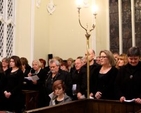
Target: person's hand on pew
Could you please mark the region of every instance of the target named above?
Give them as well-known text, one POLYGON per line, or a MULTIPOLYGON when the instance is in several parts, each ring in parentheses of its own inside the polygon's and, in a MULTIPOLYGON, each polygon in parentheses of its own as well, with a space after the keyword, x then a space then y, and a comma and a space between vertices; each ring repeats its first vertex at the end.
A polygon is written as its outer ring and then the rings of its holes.
POLYGON ((78 99, 82 99, 87 98, 79 92, 77 93, 77 97, 78 99))
POLYGON ((97 91, 95 95, 96 100, 97 99, 100 99, 102 97, 102 93, 99 91, 97 91))
POLYGON ((11 95, 11 93, 6 91, 4 91, 4 94, 6 98, 9 98, 11 95))
POLYGON ((135 101, 136 103, 141 104, 141 99, 140 98, 136 98, 135 101))
POLYGON ((120 102, 125 102, 123 101, 127 99, 123 96, 121 97, 120 98, 120 102))

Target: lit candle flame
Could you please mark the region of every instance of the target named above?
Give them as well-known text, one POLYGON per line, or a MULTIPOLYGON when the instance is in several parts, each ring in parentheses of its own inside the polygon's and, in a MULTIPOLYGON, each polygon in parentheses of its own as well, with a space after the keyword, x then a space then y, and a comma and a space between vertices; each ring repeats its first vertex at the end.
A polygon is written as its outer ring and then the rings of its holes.
POLYGON ((83 0, 76 0, 77 8, 82 8, 83 2, 83 0))
POLYGON ((92 6, 92 12, 95 16, 97 13, 97 11, 98 9, 96 5, 92 6))

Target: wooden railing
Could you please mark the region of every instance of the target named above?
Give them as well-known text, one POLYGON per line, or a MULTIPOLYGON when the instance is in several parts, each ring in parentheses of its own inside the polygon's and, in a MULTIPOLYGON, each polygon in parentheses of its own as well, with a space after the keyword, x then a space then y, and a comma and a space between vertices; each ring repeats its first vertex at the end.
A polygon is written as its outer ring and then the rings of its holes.
POLYGON ((116 100, 117 101, 105 100, 99 100, 89 99, 85 99, 83 100, 73 101, 65 104, 59 105, 51 106, 35 109, 29 110, 24 112, 27 113, 135 113, 141 109, 141 104, 131 103, 122 103, 116 100))

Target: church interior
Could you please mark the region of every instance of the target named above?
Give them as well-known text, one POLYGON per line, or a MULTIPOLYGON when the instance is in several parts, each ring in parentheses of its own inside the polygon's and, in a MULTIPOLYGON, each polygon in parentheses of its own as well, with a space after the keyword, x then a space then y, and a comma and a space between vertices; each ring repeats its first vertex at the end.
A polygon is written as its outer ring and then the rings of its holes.
MULTIPOLYGON (((27 58, 30 65, 31 65, 33 60, 42 58, 48 61, 49 57, 58 56, 65 61, 69 58, 76 59, 80 56, 85 56, 86 51, 89 49, 93 49, 95 52, 95 57, 99 55, 100 50, 108 50, 114 53, 127 53, 127 51, 130 47, 137 46, 141 49, 141 0, 10 0, 0 0, 0 60, 7 56, 8 57, 15 55, 27 58)), ((115 113, 141 113, 141 108, 140 104, 133 103, 128 102, 122 103, 116 100, 107 100, 99 99, 101 100, 85 99, 71 102, 66 104, 49 107, 37 108, 36 102, 37 102, 38 93, 35 91, 23 91, 26 96, 26 108, 25 113, 44 113, 48 112, 53 113, 115 113)), ((0 113, 4 113, 6 112, 0 111, 0 113)))

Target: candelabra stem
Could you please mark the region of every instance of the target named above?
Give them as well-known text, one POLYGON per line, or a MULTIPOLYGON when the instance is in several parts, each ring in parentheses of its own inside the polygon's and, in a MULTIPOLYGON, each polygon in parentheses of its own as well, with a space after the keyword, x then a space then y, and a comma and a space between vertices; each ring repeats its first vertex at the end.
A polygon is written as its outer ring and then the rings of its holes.
MULTIPOLYGON (((89 98, 90 90, 90 76, 89 63, 89 56, 88 58, 89 54, 89 39, 91 35, 90 36, 90 32, 94 30, 95 26, 93 23, 91 30, 90 28, 89 33, 88 31, 82 24, 80 18, 80 9, 82 8, 78 8, 78 20, 81 27, 85 30, 86 34, 85 35, 87 42, 86 46, 87 44, 87 57, 86 55, 87 59, 87 98, 89 98)), ((96 16, 96 15, 95 14, 95 16, 96 16)))
POLYGON ((89 54, 89 42, 90 34, 85 34, 87 41, 87 98, 89 98, 90 90, 90 84, 89 80, 90 82, 90 77, 88 76, 90 76, 89 63, 89 56, 88 58, 89 54))

